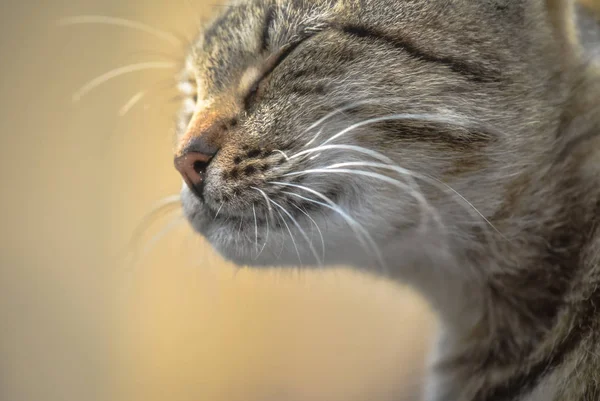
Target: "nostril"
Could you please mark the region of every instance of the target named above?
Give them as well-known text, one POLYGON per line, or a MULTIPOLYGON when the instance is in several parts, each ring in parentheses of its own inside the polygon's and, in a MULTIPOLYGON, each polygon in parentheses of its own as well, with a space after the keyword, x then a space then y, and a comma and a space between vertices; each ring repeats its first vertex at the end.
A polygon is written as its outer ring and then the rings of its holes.
POLYGON ((200 175, 202 175, 205 171, 208 166, 208 164, 207 162, 199 161, 195 161, 193 164, 193 168, 196 173, 200 175))

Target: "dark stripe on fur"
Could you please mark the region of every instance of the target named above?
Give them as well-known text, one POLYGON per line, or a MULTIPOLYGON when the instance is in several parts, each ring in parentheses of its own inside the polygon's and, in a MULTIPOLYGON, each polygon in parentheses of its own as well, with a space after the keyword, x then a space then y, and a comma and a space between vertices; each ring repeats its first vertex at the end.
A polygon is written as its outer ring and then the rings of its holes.
POLYGON ((263 28, 261 35, 261 49, 263 52, 268 50, 269 46, 269 33, 275 18, 275 9, 272 5, 266 10, 265 20, 263 28))
POLYGON ((481 66, 470 64, 460 60, 456 60, 450 57, 441 57, 427 53, 410 42, 389 36, 370 28, 354 25, 346 25, 341 27, 341 30, 347 34, 362 38, 369 38, 385 42, 395 47, 403 50, 409 53, 413 58, 424 61, 444 65, 459 74, 474 82, 482 83, 499 82, 497 73, 488 71, 481 66))

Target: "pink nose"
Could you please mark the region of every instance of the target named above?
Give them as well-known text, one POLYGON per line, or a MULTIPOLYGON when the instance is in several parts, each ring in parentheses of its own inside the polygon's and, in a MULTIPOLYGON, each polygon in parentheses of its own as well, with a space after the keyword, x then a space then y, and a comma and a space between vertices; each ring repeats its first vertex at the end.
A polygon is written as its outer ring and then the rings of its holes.
POLYGON ((207 154, 195 151, 191 151, 183 154, 183 155, 175 157, 174 162, 175 168, 179 171, 187 185, 190 189, 198 195, 203 185, 205 173, 211 159, 213 158, 214 154, 207 154))

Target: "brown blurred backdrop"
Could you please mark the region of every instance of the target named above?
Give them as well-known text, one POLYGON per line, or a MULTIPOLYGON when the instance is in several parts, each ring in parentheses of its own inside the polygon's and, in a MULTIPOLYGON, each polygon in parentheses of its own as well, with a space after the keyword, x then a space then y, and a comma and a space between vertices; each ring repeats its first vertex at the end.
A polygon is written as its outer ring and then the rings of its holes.
POLYGON ((161 42, 151 35, 117 27, 94 25, 58 27, 55 22, 63 17, 92 14, 129 18, 191 38, 199 24, 219 9, 218 0, 52 0, 30 0, 23 2, 3 2, 0 17, 0 174, 2 186, 0 244, 0 401, 131 401, 140 400, 199 401, 347 401, 416 399, 421 380, 425 353, 434 326, 426 306, 406 289, 342 270, 319 272, 237 270, 222 261, 173 214, 155 220, 142 241, 150 247, 138 265, 123 263, 120 252, 131 234, 157 200, 179 192, 180 180, 172 168, 172 121, 174 109, 171 71, 152 71, 132 74, 110 81, 73 104, 71 95, 87 81, 113 68, 137 62, 180 60, 183 50, 161 42), (118 112, 136 92, 149 89, 149 94, 123 118, 118 112))

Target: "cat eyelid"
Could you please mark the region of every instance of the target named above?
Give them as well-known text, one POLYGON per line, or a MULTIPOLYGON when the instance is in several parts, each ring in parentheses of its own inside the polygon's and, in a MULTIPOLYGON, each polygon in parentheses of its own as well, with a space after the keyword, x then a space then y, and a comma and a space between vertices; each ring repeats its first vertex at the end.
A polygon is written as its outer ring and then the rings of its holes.
POLYGON ((246 110, 250 108, 253 102, 256 100, 260 85, 293 51, 305 41, 314 36, 315 35, 307 35, 294 42, 284 45, 279 50, 268 57, 264 63, 257 77, 250 86, 245 95, 243 101, 244 107, 246 110))

